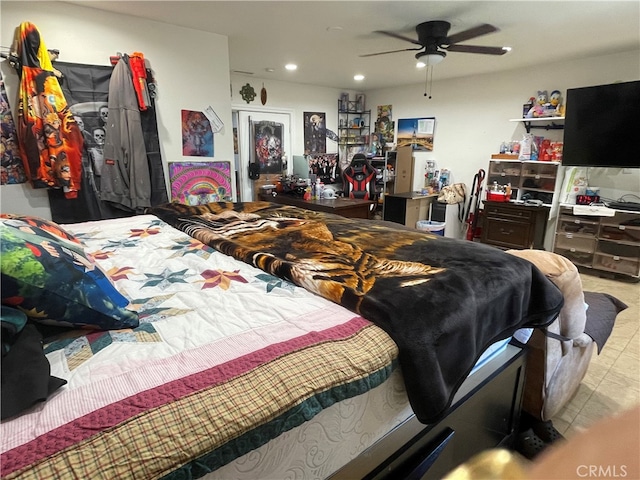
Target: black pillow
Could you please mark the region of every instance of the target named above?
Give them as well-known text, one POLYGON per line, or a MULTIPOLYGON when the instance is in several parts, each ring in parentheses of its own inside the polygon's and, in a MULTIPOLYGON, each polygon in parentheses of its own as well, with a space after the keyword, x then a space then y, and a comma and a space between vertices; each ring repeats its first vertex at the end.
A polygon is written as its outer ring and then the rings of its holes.
POLYGON ((614 325, 617 314, 629 307, 618 299, 610 294, 584 291, 584 295, 585 301, 588 305, 585 328, 585 332, 595 341, 599 354, 610 335, 614 325))

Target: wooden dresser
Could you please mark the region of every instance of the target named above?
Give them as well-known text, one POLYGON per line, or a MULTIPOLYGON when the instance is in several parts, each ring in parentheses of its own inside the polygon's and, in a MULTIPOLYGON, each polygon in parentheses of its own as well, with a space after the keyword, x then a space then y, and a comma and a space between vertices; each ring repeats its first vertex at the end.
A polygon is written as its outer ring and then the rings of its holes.
POLYGON ((550 209, 548 206, 530 206, 518 203, 484 201, 484 215, 481 242, 505 249, 544 249, 544 241, 545 231, 550 209))

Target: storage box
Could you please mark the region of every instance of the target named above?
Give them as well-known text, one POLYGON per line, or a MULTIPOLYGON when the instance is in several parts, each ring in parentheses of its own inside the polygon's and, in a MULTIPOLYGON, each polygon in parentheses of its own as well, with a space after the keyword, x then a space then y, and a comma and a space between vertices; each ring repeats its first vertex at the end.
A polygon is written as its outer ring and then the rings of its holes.
POLYGON ((574 250, 558 248, 556 247, 553 252, 563 256, 569 260, 573 263, 577 265, 588 267, 592 267, 593 262, 594 258, 594 254, 587 252, 582 252, 574 250))
POLYGON ((500 192, 493 192, 487 191, 487 201, 503 202, 507 202, 510 200, 510 196, 508 196, 504 193, 500 192))
POLYGON ((608 255, 596 252, 593 266, 596 268, 633 276, 638 276, 640 269, 640 260, 637 258, 630 258, 612 255, 608 255))
POLYGON ((556 236, 556 248, 560 248, 574 252, 577 251, 591 253, 595 252, 596 244, 596 239, 591 236, 582 236, 578 234, 566 233, 567 234, 558 233, 556 236))

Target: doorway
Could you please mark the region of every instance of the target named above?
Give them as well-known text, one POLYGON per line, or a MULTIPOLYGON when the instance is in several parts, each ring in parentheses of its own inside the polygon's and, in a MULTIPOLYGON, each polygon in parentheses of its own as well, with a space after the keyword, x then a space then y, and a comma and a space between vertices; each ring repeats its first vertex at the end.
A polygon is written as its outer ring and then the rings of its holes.
POLYGON ((243 110, 237 110, 237 117, 238 153, 237 170, 239 188, 238 195, 238 201, 248 202, 257 200, 257 194, 261 186, 276 183, 283 173, 288 174, 290 169, 290 161, 292 157, 291 140, 291 113, 243 110), (273 153, 277 149, 279 158, 272 158, 273 164, 263 164, 259 179, 253 179, 249 178, 249 164, 257 161, 255 148, 256 136, 260 137, 261 131, 256 131, 256 126, 267 130, 267 135, 274 132, 269 132, 269 123, 277 126, 279 144, 272 143, 273 153))

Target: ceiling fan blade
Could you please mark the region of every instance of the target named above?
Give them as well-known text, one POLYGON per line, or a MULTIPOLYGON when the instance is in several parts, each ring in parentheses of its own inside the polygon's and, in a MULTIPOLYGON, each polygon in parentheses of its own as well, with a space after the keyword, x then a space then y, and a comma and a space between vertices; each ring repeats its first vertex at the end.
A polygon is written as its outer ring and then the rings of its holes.
POLYGON ((448 36, 446 44, 451 45, 490 33, 498 31, 497 27, 487 24, 481 24, 481 25, 452 35, 448 36))
POLYGON ((406 48, 408 49, 403 49, 376 53, 359 55, 359 57, 368 57, 387 54, 400 52, 409 51, 415 51, 422 50, 422 48, 406 48))
POLYGON ((498 55, 503 55, 507 53, 507 51, 501 47, 484 46, 466 45, 459 45, 449 45, 448 47, 444 47, 445 50, 452 52, 473 53, 477 54, 498 55))
POLYGON ((375 31, 375 33, 383 34, 389 36, 416 44, 417 45, 421 45, 419 41, 399 34, 393 32, 385 31, 375 31))

